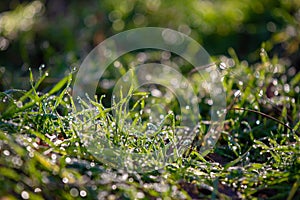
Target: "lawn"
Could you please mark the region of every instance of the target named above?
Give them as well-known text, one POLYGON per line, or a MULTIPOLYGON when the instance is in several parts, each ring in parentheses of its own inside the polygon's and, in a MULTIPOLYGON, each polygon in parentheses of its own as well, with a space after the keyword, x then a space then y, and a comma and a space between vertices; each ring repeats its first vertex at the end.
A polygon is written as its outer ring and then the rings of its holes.
POLYGON ((300 75, 299 58, 300 4, 296 1, 209 1, 189 1, 183 6, 181 1, 111 1, 100 1, 56 4, 57 12, 48 1, 29 1, 10 3, 3 1, 0 6, 0 102, 0 199, 201 199, 300 199, 300 75), (218 72, 218 80, 224 93, 224 99, 215 100, 212 92, 218 88, 209 89, 211 72, 199 74, 199 68, 172 51, 147 49, 131 51, 111 61, 92 94, 76 97, 75 86, 85 59, 96 45, 118 33, 139 27, 164 27, 177 30, 201 44, 210 54, 211 62, 205 69, 212 69, 218 72), (156 71, 154 75, 162 75, 162 81, 156 81, 137 87, 134 83, 142 77, 137 66, 147 66, 155 71, 157 65, 167 71, 156 71), (188 83, 183 93, 171 91, 167 84, 174 76, 176 81, 186 80, 188 83), (223 119, 215 121, 214 106, 225 105, 223 119), (206 136, 212 133, 211 127, 215 127, 215 143, 209 148, 205 148, 210 141, 206 136), (191 89, 196 95, 196 100, 188 99, 192 105, 182 107, 191 89), (186 117, 194 122, 184 123, 186 117), (25 13, 32 13, 23 19, 25 13), (57 24, 58 19, 65 20, 57 24))

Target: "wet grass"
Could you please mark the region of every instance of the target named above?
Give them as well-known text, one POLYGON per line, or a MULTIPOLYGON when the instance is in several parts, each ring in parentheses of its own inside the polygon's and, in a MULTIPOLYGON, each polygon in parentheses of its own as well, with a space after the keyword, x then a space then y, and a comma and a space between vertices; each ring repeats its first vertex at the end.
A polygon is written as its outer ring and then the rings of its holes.
MULTIPOLYGON (((0 196, 4 199, 72 199, 76 198, 97 199, 290 199, 298 199, 300 195, 300 161, 299 156, 300 148, 299 129, 300 75, 295 68, 284 65, 280 59, 269 57, 262 48, 260 62, 249 66, 247 62, 239 60, 231 50, 231 58, 223 57, 219 58, 224 87, 227 95, 227 113, 223 131, 217 145, 206 155, 200 155, 201 140, 207 131, 209 121, 200 118, 195 140, 185 155, 167 163, 165 167, 144 172, 118 169, 91 153, 82 141, 82 134, 87 126, 94 128, 88 130, 101 130, 107 140, 107 145, 117 145, 121 148, 129 149, 146 154, 161 148, 166 144, 166 140, 171 140, 176 126, 176 118, 171 114, 162 118, 167 122, 155 127, 155 137, 149 143, 149 138, 137 134, 148 130, 147 116, 135 115, 142 109, 149 94, 144 93, 134 94, 138 104, 129 114, 134 117, 133 123, 125 129, 124 113, 119 113, 121 105, 117 103, 106 109, 99 100, 79 101, 83 109, 77 110, 75 104, 78 100, 71 97, 72 73, 47 92, 43 93, 39 92, 39 86, 49 74, 41 69, 39 78, 34 78, 30 71, 31 91, 13 90, 0 93, 0 196), (111 115, 114 111, 118 115, 111 115), (168 135, 166 139, 162 135, 168 135)), ((206 102, 209 97, 203 97, 200 107, 205 111, 209 107, 206 102)), ((191 77, 191 82, 197 90, 197 77, 191 77)))

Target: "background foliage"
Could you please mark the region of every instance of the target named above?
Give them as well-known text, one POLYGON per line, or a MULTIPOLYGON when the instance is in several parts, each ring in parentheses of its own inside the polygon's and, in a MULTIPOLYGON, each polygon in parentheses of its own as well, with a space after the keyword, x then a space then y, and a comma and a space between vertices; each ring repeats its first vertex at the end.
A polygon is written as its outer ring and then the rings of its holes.
POLYGON ((182 32, 189 35, 201 43, 206 50, 212 55, 227 55, 228 48, 233 47, 241 60, 245 59, 251 63, 259 60, 259 50, 262 42, 266 42, 265 48, 272 56, 277 55, 284 59, 285 65, 299 67, 299 25, 300 17, 299 10, 300 4, 297 0, 287 1, 280 0, 250 1, 246 0, 220 1, 201 1, 195 0, 183 2, 179 0, 171 1, 141 1, 137 0, 123 1, 119 0, 107 1, 74 1, 70 2, 62 0, 44 1, 15 1, 2 0, 0 4, 1 17, 0 21, 1 49, 0 58, 2 90, 15 86, 22 87, 25 79, 19 79, 28 75, 28 68, 38 69, 44 63, 52 72, 52 76, 61 78, 66 71, 78 66, 86 54, 101 41, 108 37, 121 31, 138 27, 151 26, 168 27, 182 32))

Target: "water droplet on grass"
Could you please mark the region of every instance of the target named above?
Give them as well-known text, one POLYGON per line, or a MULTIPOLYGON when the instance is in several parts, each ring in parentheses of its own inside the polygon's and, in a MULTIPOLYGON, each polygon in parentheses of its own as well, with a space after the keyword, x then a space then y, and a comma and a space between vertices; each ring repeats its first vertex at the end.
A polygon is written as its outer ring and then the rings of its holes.
POLYGON ((143 192, 138 192, 136 195, 137 198, 140 199, 144 198, 145 196, 143 192))
POLYGON ((12 161, 15 166, 21 167, 23 164, 23 162, 21 158, 16 156, 12 158, 12 161))
POLYGON ((76 197, 80 194, 79 193, 77 189, 76 188, 72 188, 70 191, 71 196, 76 197))
POLYGON ((71 163, 71 158, 68 157, 65 159, 66 163, 71 163))
POLYGON ((29 152, 28 156, 29 154, 29 157, 33 158, 34 157, 34 153, 33 152, 29 152))
POLYGON ((157 128, 154 124, 150 123, 149 124, 148 122, 147 127, 148 130, 152 130, 156 131, 157 129, 157 128))
POLYGON ((255 77, 258 78, 260 77, 260 72, 258 71, 255 72, 255 77))
POLYGON ((284 90, 286 93, 290 92, 290 86, 288 84, 284 84, 284 90))
POLYGON ((117 188, 117 186, 116 185, 112 185, 112 190, 116 190, 117 188))
POLYGON ((62 180, 63 183, 67 184, 69 182, 68 178, 64 177, 62 180))
POLYGON ((85 190, 81 190, 80 193, 81 198, 82 197, 86 197, 87 196, 87 192, 85 190))
POLYGON ((258 95, 261 97, 263 96, 263 90, 260 90, 258 95))
POLYGON ((39 188, 35 188, 34 191, 36 193, 43 191, 39 188))
POLYGON ((221 70, 223 70, 227 68, 226 64, 223 62, 221 62, 219 66, 221 70))
POLYGON ((9 156, 10 154, 11 153, 7 150, 4 150, 3 153, 5 156, 9 156))
POLYGON ((214 100, 210 99, 208 100, 207 101, 208 106, 209 105, 213 105, 213 101, 214 100))
POLYGON ((241 91, 239 90, 237 90, 234 94, 235 97, 239 97, 241 95, 241 91))
POLYGON ((51 157, 52 160, 56 160, 57 159, 57 155, 56 154, 52 154, 51 157))
POLYGON ((126 181, 128 177, 128 174, 126 173, 122 175, 121 178, 122 181, 126 181))
POLYGON ((161 91, 157 89, 153 89, 152 91, 151 89, 151 95, 155 97, 161 97, 162 95, 161 91))
POLYGON ((29 197, 30 197, 28 192, 26 191, 22 191, 21 196, 23 199, 29 199, 29 197))
POLYGON ((19 108, 23 107, 23 103, 21 101, 17 101, 16 104, 17 107, 19 108))

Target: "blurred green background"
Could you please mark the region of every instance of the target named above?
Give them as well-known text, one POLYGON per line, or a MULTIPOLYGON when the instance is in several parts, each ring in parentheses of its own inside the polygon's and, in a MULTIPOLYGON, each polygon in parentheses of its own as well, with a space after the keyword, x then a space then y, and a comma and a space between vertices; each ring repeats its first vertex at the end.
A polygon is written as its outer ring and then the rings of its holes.
POLYGON ((91 49, 108 37, 122 31, 138 27, 152 26, 167 27, 185 33, 199 42, 208 51, 210 55, 219 56, 228 54, 228 49, 232 47, 240 59, 252 63, 258 60, 261 44, 265 41, 265 48, 271 56, 278 56, 285 66, 293 68, 294 74, 299 71, 300 59, 299 47, 300 41, 300 1, 296 0, 232 0, 228 1, 218 0, 191 0, 187 1, 177 0, 93 0, 82 1, 50 0, 29 1, 7 0, 0 0, 0 90, 6 90, 12 88, 28 88, 28 69, 32 68, 38 75, 38 69, 44 66, 50 72, 50 76, 47 80, 50 84, 56 82, 67 73, 79 67, 81 62, 91 49))

